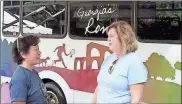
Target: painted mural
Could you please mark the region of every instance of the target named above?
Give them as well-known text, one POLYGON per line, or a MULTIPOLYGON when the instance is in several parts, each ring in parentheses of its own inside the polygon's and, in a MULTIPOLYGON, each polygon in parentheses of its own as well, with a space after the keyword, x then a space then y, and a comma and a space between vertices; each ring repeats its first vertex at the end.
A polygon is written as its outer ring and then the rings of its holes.
MULTIPOLYGON (((67 65, 69 65, 69 63, 65 63, 63 57, 63 55, 72 57, 76 52, 76 50, 72 49, 71 51, 67 53, 66 46, 64 43, 53 50, 51 50, 57 54, 57 58, 56 60, 52 60, 53 64, 51 65, 47 65, 47 61, 50 60, 50 56, 46 56, 46 57, 41 59, 41 64, 36 66, 36 70, 39 72, 46 70, 50 70, 55 72, 62 76, 65 81, 67 82, 71 89, 72 89, 85 92, 89 92, 93 93, 97 84, 97 81, 96 81, 99 70, 104 59, 105 53, 107 52, 111 53, 111 52, 108 48, 108 47, 95 43, 92 42, 87 45, 85 53, 86 53, 86 56, 76 56, 75 58, 71 58, 74 60, 74 69, 67 69, 67 65), (91 52, 93 49, 97 49, 100 54, 100 56, 91 56, 91 52), (92 65, 93 62, 96 62, 98 66, 97 68, 93 68, 92 65), (62 67, 58 67, 54 65, 56 64, 61 64, 64 66, 62 67), (78 64, 80 64, 80 67, 78 67, 78 64), (57 63, 57 62, 61 62, 62 63, 57 63)), ((144 63, 147 68, 149 73, 149 77, 148 81, 145 86, 144 93, 143 102, 154 103, 181 103, 181 85, 177 84, 176 83, 167 81, 169 79, 174 80, 175 78, 175 72, 180 70, 181 72, 181 62, 177 62, 173 65, 171 65, 167 59, 163 56, 158 54, 159 53, 152 53, 148 59, 144 63), (157 79, 161 78, 161 80, 157 79)), ((13 43, 8 44, 7 40, 3 40, 1 45, 1 76, 4 76, 11 77, 17 65, 13 62, 12 57, 10 52, 12 44, 13 43)))
POLYGON ((144 61, 144 63, 148 70, 149 74, 149 79, 145 86, 144 92, 144 96, 143 100, 144 102, 155 103, 171 103, 173 104, 177 103, 181 103, 181 85, 179 85, 175 83, 171 82, 168 82, 165 80, 170 79, 175 79, 175 73, 177 70, 181 70, 181 62, 176 62, 175 67, 176 68, 171 67, 174 65, 171 65, 167 59, 163 56, 156 53, 152 53, 151 55, 145 63, 144 61), (159 77, 163 80, 157 80, 157 77, 159 77))
POLYGON ((3 42, 1 39, 1 71, 0 69, 1 73, 0 72, 1 76, 4 76, 11 77, 13 73, 17 66, 17 64, 13 62, 11 51, 12 45, 14 43, 10 42, 9 44, 7 40, 3 40, 3 42))
POLYGON ((9 84, 7 83, 3 83, 1 86, 1 104, 10 104, 11 102, 10 94, 9 89, 9 84))
POLYGON ((67 69, 66 65, 64 62, 64 58, 63 60, 62 55, 66 55, 67 57, 69 54, 73 56, 76 51, 72 51, 75 49, 72 49, 67 55, 66 50, 64 43, 63 46, 59 46, 54 50, 57 50, 57 55, 58 59, 57 60, 53 60, 54 64, 51 66, 43 67, 45 66, 40 67, 42 66, 35 67, 38 72, 45 70, 50 70, 55 72, 62 76, 66 82, 67 82, 71 89, 87 92, 91 92, 93 93, 97 84, 96 80, 99 72, 99 70, 104 59, 105 53, 107 52, 111 53, 111 52, 108 48, 108 47, 95 43, 92 43, 91 41, 91 43, 87 45, 86 54, 86 56, 82 57, 76 57, 74 60, 74 69, 67 69), (92 57, 91 54, 92 49, 96 49, 100 52, 100 56, 96 56, 92 57), (53 65, 60 61, 62 62, 59 64, 63 64, 64 67, 57 67, 53 65), (93 62, 97 62, 98 67, 96 69, 91 67, 93 62), (79 67, 76 65, 80 64, 79 67), (85 66, 87 67, 84 67, 85 66))
POLYGON ((62 46, 55 47, 57 48, 53 51, 56 52, 54 51, 58 50, 57 53, 58 59, 56 60, 54 60, 54 64, 56 64, 58 62, 62 62, 62 63, 65 69, 66 67, 67 69, 67 67, 64 62, 64 60, 62 56, 63 52, 66 56, 70 55, 71 58, 73 54, 74 55, 75 54, 75 50, 73 48, 68 55, 66 52, 66 48, 64 42, 62 46))

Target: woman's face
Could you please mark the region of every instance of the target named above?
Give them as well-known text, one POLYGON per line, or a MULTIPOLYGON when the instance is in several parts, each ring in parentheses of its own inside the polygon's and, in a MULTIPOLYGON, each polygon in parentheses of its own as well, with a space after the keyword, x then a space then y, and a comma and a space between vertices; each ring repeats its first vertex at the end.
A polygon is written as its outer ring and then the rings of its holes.
POLYGON ((115 28, 111 28, 110 30, 109 28, 108 35, 109 48, 112 52, 119 53, 117 52, 121 51, 121 41, 120 43, 119 38, 115 28))
POLYGON ((39 50, 39 46, 37 44, 36 46, 32 46, 29 48, 29 52, 28 53, 23 55, 23 57, 25 60, 23 61, 27 61, 25 62, 31 65, 35 65, 40 63, 40 59, 41 53, 39 50))

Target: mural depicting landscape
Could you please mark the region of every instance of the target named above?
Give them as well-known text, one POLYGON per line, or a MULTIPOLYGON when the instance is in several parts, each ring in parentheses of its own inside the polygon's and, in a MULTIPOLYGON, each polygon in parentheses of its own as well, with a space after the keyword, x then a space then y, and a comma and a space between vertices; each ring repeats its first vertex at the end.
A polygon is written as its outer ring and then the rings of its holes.
POLYGON ((144 63, 148 70, 149 74, 149 79, 147 83, 146 84, 144 92, 144 96, 143 100, 144 102, 155 103, 181 103, 181 86, 172 82, 168 82, 164 80, 168 79, 166 78, 175 79, 175 70, 181 70, 181 62, 176 62, 175 67, 175 69, 171 66, 168 60, 163 56, 156 54, 158 53, 153 53, 148 59, 145 63, 144 61, 144 63), (157 76, 158 77, 162 78, 162 80, 156 80, 157 76), (154 78, 151 78, 152 77, 154 78))
MULTIPOLYGON (((68 84, 71 89, 87 92, 91 92, 93 93, 97 83, 96 84, 96 79, 98 74, 106 52, 110 52, 111 53, 108 48, 108 47, 95 43, 92 42, 87 45, 86 51, 86 56, 81 56, 73 58, 74 62, 74 69, 67 69, 67 65, 69 65, 69 63, 64 63, 64 59, 62 57, 63 53, 67 50, 64 46, 57 46, 59 47, 56 52, 57 52, 58 60, 52 60, 55 62, 63 62, 59 64, 65 64, 64 67, 57 67, 53 65, 51 66, 47 66, 46 63, 47 60, 51 60, 50 59, 48 55, 47 58, 41 60, 43 61, 40 65, 40 66, 35 67, 38 72, 46 70, 50 70, 55 72, 57 73, 64 78, 64 79, 68 84), (94 48, 98 50, 100 52, 100 56, 91 56, 91 52, 94 48), (92 68, 92 64, 93 62, 97 62, 98 64, 98 68, 96 69, 92 68), (77 68, 78 62, 80 67, 78 70, 77 68), (86 68, 82 67, 86 64, 86 68)), ((152 103, 181 103, 181 85, 179 85, 173 82, 168 82, 167 79, 171 79, 174 80, 175 78, 175 73, 177 70, 181 72, 181 62, 177 62, 173 65, 171 65, 167 59, 163 56, 158 54, 159 53, 152 53, 148 59, 144 63, 147 68, 149 73, 149 77, 148 81, 144 90, 144 93, 143 102, 152 103), (158 80, 157 78, 161 78, 163 80, 158 80)), ((1 76, 4 76, 11 77, 17 65, 13 62, 11 54, 11 49, 12 43, 8 44, 7 40, 1 40, 1 76)), ((65 54, 66 56, 69 54, 65 54)))

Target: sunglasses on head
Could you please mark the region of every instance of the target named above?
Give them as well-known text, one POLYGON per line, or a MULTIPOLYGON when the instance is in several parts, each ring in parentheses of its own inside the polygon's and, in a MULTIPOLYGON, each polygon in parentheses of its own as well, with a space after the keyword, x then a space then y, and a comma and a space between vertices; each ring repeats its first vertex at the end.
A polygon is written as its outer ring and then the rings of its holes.
POLYGON ((17 38, 17 48, 18 52, 20 52, 19 45, 19 38, 17 38))

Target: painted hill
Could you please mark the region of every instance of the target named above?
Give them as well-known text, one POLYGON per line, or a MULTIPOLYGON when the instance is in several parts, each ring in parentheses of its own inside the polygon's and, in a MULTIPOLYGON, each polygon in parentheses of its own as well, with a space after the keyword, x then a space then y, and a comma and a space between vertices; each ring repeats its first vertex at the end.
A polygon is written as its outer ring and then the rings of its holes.
POLYGON ((9 43, 8 45, 8 41, 6 39, 2 41, 1 39, 1 75, 4 76, 10 77, 14 74, 13 73, 17 66, 16 62, 15 64, 12 58, 11 50, 12 46, 13 43, 9 43))
POLYGON ((151 103, 152 104, 156 103, 157 104, 161 103, 165 104, 163 103, 179 104, 179 103, 181 104, 181 86, 171 82, 158 81, 158 80, 151 79, 146 83, 144 91, 144 95, 143 102, 151 103))

